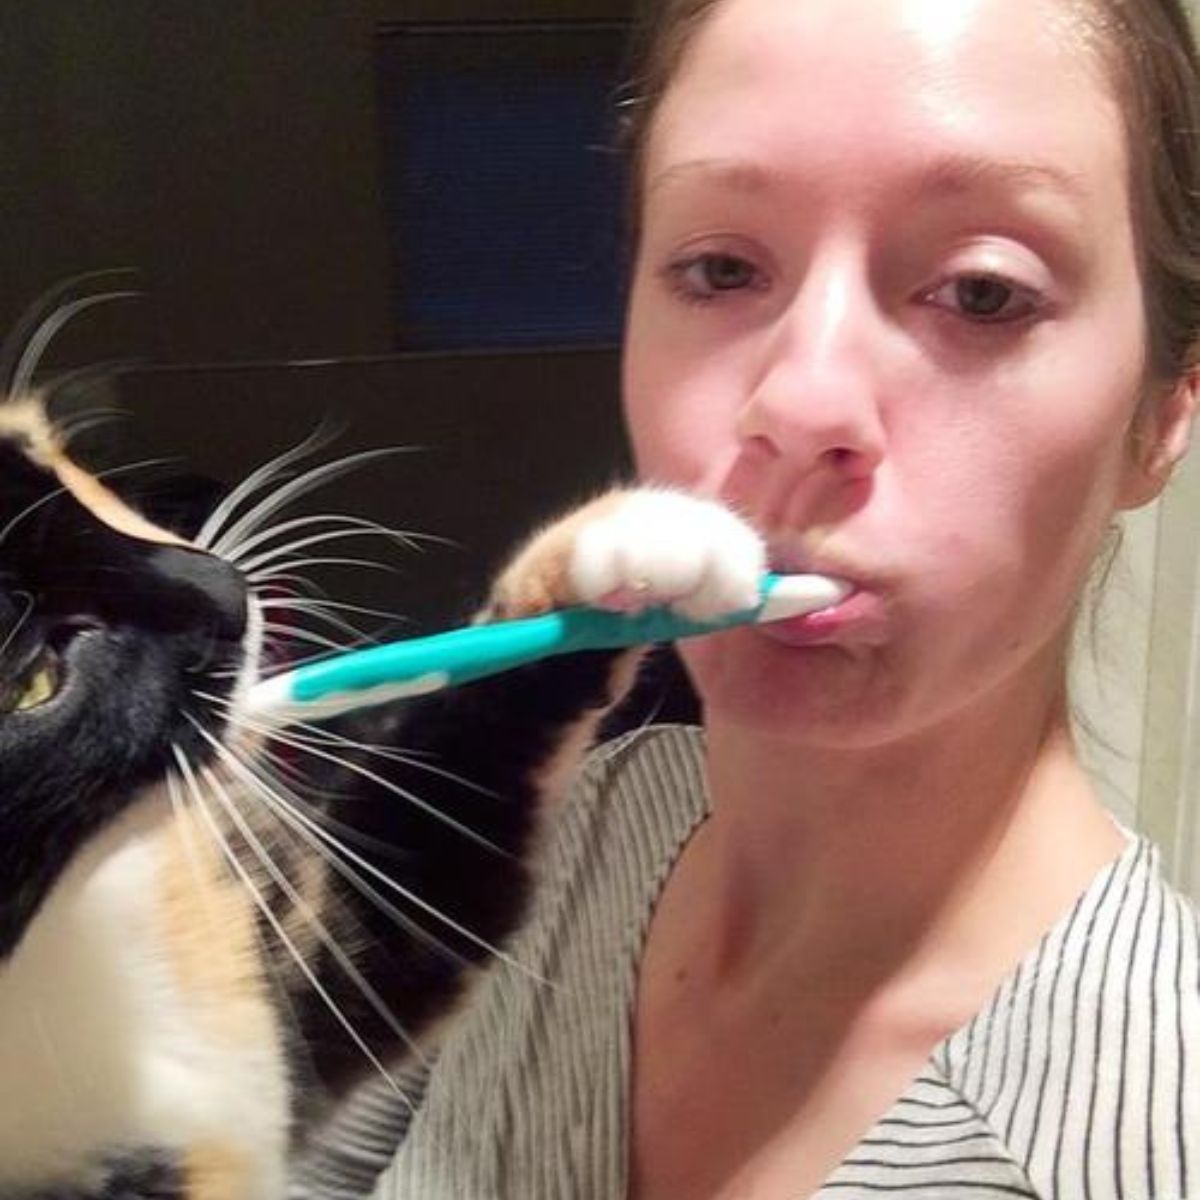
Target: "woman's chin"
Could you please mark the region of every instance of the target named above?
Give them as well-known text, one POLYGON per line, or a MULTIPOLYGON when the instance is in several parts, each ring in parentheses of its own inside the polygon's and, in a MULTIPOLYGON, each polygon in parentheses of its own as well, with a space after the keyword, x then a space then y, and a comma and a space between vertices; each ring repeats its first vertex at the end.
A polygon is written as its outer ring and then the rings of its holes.
POLYGON ((881 657, 876 651, 832 643, 802 644, 766 635, 762 629, 749 628, 681 645, 681 652, 703 701, 707 722, 734 725, 766 735, 811 744, 867 746, 886 738, 896 712, 888 700, 893 691, 882 677, 881 657))

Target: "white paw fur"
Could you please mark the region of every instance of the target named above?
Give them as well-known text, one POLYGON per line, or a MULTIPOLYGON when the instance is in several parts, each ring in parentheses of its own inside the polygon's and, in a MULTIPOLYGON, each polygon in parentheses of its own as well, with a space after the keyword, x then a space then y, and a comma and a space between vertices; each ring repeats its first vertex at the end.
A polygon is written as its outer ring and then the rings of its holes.
POLYGON ((746 522, 718 503, 663 489, 643 489, 630 492, 600 516, 583 524, 576 534, 568 569, 570 584, 583 603, 622 608, 668 605, 687 618, 702 621, 755 606, 759 601, 760 578, 766 566, 766 552, 761 538, 746 522))

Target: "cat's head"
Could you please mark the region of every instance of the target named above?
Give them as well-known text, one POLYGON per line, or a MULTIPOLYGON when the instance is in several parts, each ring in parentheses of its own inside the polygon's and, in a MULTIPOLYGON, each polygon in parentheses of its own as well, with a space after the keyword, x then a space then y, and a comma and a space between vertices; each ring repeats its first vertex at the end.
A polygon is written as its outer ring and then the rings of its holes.
POLYGON ((243 680, 249 607, 247 587, 239 570, 139 515, 100 479, 75 464, 37 400, 17 398, 0 403, 0 964, 10 955, 62 873, 103 831, 133 817, 148 795, 178 761, 205 762, 215 753, 210 737, 221 730, 223 706, 243 680))

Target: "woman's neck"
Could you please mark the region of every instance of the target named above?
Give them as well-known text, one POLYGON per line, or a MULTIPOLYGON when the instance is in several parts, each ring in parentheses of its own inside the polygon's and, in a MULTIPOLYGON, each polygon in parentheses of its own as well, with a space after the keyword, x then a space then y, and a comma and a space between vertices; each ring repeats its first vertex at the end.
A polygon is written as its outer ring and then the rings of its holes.
POLYGON ((704 873, 710 961, 714 976, 742 979, 801 971, 810 977, 838 978, 849 991, 863 994, 936 980, 991 979, 1011 967, 1123 846, 1123 837, 1101 808, 1075 755, 1064 700, 1055 694, 1042 706, 1010 706, 961 716, 957 725, 876 749, 833 752, 767 741, 715 721, 709 725, 709 767, 715 809, 698 848, 704 873))

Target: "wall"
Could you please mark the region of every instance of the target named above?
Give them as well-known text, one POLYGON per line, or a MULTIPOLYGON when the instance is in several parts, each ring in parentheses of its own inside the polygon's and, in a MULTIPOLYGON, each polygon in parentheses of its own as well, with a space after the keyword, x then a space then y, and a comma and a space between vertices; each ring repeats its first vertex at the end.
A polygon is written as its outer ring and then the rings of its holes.
MULTIPOLYGON (((359 508, 459 542, 461 550, 429 545, 417 571, 404 567, 401 590, 390 575, 360 575, 345 585, 423 621, 476 590, 489 562, 530 522, 622 471, 615 350, 442 358, 393 354, 371 36, 379 20, 618 18, 630 10, 625 0, 214 0, 186 8, 143 0, 39 0, 0 6, 0 64, 7 102, 0 106, 0 328, 10 328, 31 299, 63 278, 103 268, 136 266, 144 299, 105 305, 76 320, 52 346, 47 368, 125 360, 96 385, 78 385, 79 403, 115 403, 131 411, 114 451, 92 443, 96 462, 182 454, 192 469, 227 484, 312 431, 326 416, 348 427, 330 454, 370 444, 420 444, 426 449, 327 490, 321 503, 352 512, 359 508), (382 499, 393 488, 404 493, 404 505, 386 511, 382 499)), ((129 286, 125 278, 91 286, 129 286)))

